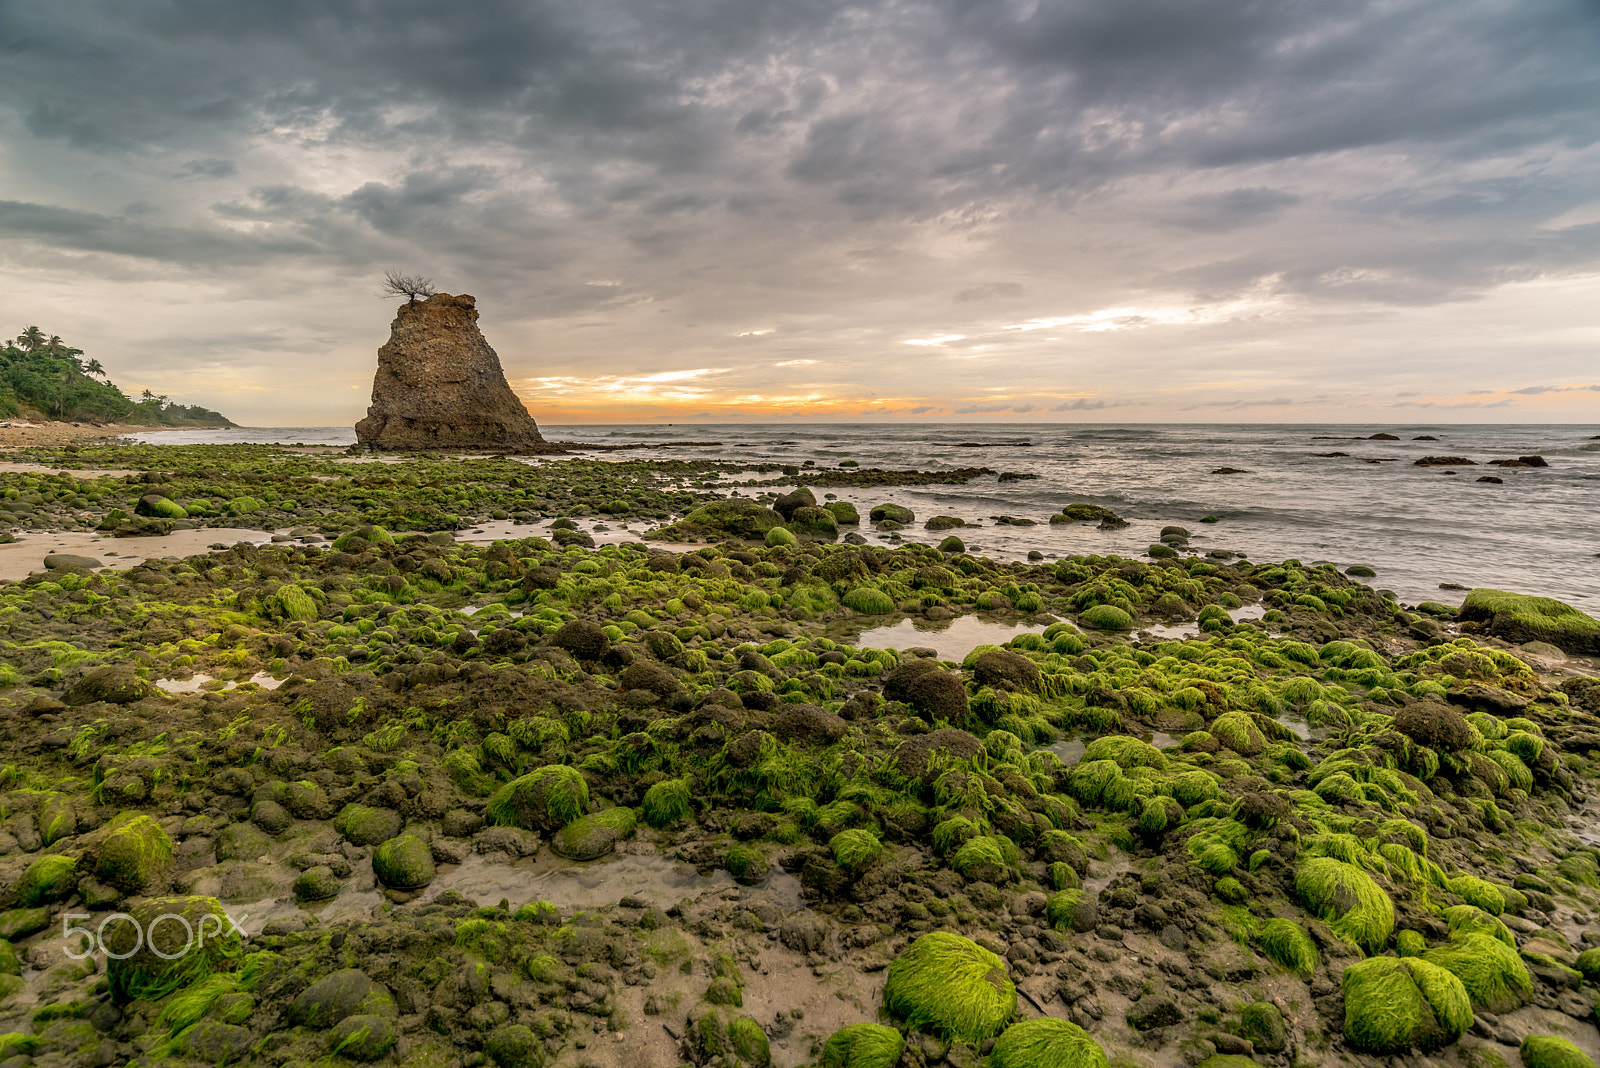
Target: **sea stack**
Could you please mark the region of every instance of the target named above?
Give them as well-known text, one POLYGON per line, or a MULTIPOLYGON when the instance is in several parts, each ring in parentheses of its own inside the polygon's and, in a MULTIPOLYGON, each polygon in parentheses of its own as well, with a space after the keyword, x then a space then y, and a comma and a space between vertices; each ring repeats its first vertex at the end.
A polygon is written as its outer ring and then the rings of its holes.
POLYGON ((368 415, 355 426, 359 446, 394 451, 463 450, 517 453, 555 453, 563 451, 544 440, 533 418, 507 384, 498 356, 479 331, 474 296, 439 293, 401 306, 391 326, 390 340, 378 350, 378 363, 368 415))

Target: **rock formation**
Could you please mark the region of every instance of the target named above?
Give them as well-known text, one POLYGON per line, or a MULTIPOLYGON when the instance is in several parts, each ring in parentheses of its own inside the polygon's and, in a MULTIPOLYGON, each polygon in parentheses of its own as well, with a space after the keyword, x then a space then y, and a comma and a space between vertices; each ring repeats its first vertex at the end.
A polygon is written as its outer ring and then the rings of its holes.
POLYGON ((390 339, 380 350, 368 415, 355 425, 359 445, 369 448, 402 451, 443 449, 527 453, 553 453, 563 451, 545 442, 529 412, 508 386, 498 357, 478 329, 474 296, 438 293, 420 302, 403 304, 391 326, 390 339))

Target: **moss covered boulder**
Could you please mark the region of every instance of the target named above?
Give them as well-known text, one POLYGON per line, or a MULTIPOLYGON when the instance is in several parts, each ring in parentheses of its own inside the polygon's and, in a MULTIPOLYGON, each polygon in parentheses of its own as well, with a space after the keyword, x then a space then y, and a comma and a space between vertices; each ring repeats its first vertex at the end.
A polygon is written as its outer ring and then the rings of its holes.
POLYGON ((1460 980, 1476 1008, 1498 1014, 1513 1011, 1533 1000, 1534 987, 1526 965, 1514 946, 1491 934, 1459 929, 1448 942, 1421 955, 1421 959, 1450 972, 1460 980))
POLYGON ((130 667, 123 665, 112 665, 87 672, 67 690, 62 699, 68 706, 78 706, 98 702, 117 704, 130 704, 148 697, 153 691, 152 683, 138 677, 130 667))
POLYGON ((1017 995, 1003 959, 969 939, 950 932, 937 931, 922 935, 889 965, 884 994, 885 1005, 891 1015, 914 1028, 926 1029, 949 1039, 978 1044, 1000 1033, 1016 1011, 1017 995))
POLYGON ((1548 642, 1568 653, 1585 654, 1600 654, 1600 621, 1567 604, 1553 599, 1478 587, 1467 594, 1458 616, 1461 621, 1477 623, 1494 636, 1519 644, 1532 641, 1548 642))
POLYGON ((385 887, 400 890, 420 889, 433 881, 436 870, 430 847, 424 839, 414 834, 402 834, 383 843, 374 850, 372 861, 374 874, 385 887))
POLYGON ((494 1031, 487 1038, 484 1048, 490 1060, 499 1068, 542 1068, 546 1058, 544 1047, 538 1036, 524 1024, 514 1024, 494 1031))
POLYGON ((1570 1040, 1551 1035, 1529 1035, 1523 1041, 1519 1050, 1519 1058, 1524 1068, 1595 1068, 1594 1061, 1570 1040))
POLYGON ((136 893, 151 886, 168 874, 172 859, 172 843, 170 838, 155 821, 147 815, 129 812, 116 816, 103 832, 94 848, 96 858, 93 870, 98 879, 126 893, 136 893))
POLYGON ((1328 923, 1337 935, 1371 953, 1381 952, 1386 946, 1396 924, 1393 902, 1365 870, 1332 857, 1314 857, 1303 862, 1297 871, 1295 887, 1306 907, 1328 923))
POLYGON ((988 1060, 988 1068, 1105 1068, 1108 1062, 1105 1052, 1081 1027, 1064 1020, 1046 1017, 1018 1022, 1010 1027, 996 1040, 988 1060))
POLYGON ((1473 1023, 1470 1000, 1459 979, 1446 970, 1418 958, 1375 957, 1351 965, 1345 972, 1342 985, 1345 1011, 1345 1038, 1357 1049, 1385 1056, 1404 1053, 1414 1048, 1426 1051, 1441 1048, 1457 1040, 1473 1023))
POLYGON ((776 511, 750 500, 734 499, 710 502, 692 511, 682 520, 662 532, 670 531, 681 536, 704 536, 716 534, 747 539, 760 539, 770 530, 782 524, 784 518, 776 511))
POLYGON ((562 857, 573 860, 584 861, 596 859, 613 851, 617 842, 631 836, 636 828, 636 815, 633 809, 619 806, 581 817, 564 827, 554 835, 551 841, 551 849, 562 857))
POLYGON ((138 999, 157 999, 202 980, 239 955, 241 948, 240 934, 220 902, 205 896, 150 897, 128 907, 129 920, 112 920, 101 929, 101 937, 108 952, 107 977, 112 996, 122 1002, 138 999))
POLYGON ((328 1028, 352 1016, 378 1016, 391 1017, 396 1014, 395 1004, 388 990, 358 969, 350 968, 333 972, 314 982, 293 999, 288 1008, 288 1018, 294 1024, 315 1028, 328 1028))
POLYGON ((521 827, 530 830, 556 831, 581 815, 588 806, 589 792, 583 776, 574 768, 563 765, 546 765, 515 779, 501 787, 490 799, 486 811, 489 822, 496 825, 521 827))
POLYGON ((825 1041, 821 1055, 820 1068, 893 1068, 899 1061, 906 1041, 898 1030, 878 1024, 865 1022, 846 1026, 838 1030, 825 1041))
POLYGON ((328 1045, 331 1052, 351 1060, 369 1062, 383 1059, 394 1046, 396 1039, 396 1028, 393 1020, 389 1016, 373 1014, 359 1014, 346 1017, 333 1027, 328 1036, 328 1045))
POLYGON ((357 804, 348 804, 340 812, 335 822, 336 830, 353 844, 360 846, 376 845, 395 837, 399 833, 402 823, 400 814, 391 809, 370 807, 357 804))
POLYGON ((14 888, 18 902, 25 908, 65 900, 76 890, 78 877, 76 858, 60 855, 46 855, 30 864, 14 888))

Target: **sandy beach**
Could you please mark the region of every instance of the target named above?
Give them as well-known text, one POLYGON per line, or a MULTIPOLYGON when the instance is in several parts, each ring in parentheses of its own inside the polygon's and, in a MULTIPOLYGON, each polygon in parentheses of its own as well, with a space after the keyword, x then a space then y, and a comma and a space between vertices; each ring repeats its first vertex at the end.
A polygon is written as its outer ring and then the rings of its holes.
POLYGON ((57 421, 32 422, 21 419, 0 420, 0 452, 18 448, 85 441, 172 428, 130 424, 103 424, 57 421))

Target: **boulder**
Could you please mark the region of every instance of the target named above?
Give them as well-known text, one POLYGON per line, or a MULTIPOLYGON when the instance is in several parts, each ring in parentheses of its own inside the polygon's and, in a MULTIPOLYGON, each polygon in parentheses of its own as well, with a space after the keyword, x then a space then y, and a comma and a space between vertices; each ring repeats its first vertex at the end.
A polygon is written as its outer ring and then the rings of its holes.
POLYGON ((446 449, 527 453, 562 453, 544 440, 531 416, 507 384, 498 356, 480 333, 474 296, 439 294, 401 306, 393 323, 389 340, 380 350, 368 415, 355 426, 359 446, 399 451, 446 449))

